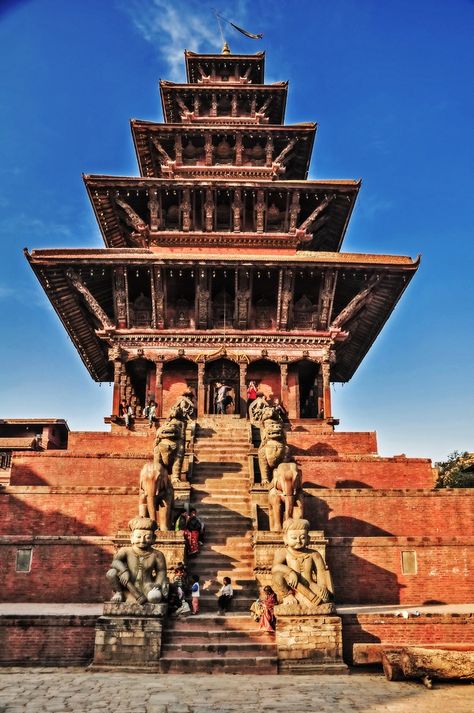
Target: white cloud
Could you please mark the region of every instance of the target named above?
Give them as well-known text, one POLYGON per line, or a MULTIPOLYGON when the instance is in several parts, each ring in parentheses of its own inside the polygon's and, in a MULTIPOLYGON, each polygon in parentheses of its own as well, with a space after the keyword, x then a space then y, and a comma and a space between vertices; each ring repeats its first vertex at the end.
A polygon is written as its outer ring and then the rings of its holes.
POLYGON ((119 6, 130 16, 135 27, 144 39, 156 48, 159 55, 168 63, 170 74, 170 79, 174 81, 184 81, 184 49, 195 51, 214 52, 220 50, 221 42, 210 4, 197 0, 176 0, 172 3, 168 0, 127 0, 119 6))
POLYGON ((73 234, 71 228, 66 224, 60 223, 53 221, 45 221, 40 218, 30 217, 23 213, 10 216, 0 220, 0 234, 4 234, 12 236, 22 235, 24 237, 30 237, 35 238, 39 236, 43 238, 50 238, 55 237, 70 238, 73 234))

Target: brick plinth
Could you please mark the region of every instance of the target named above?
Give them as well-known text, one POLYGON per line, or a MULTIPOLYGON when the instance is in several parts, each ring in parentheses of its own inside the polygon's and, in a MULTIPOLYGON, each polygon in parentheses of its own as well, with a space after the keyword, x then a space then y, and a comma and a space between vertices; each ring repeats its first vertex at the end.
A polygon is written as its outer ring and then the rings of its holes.
POLYGON ((68 666, 85 665, 92 659, 94 648, 95 626, 98 617, 92 616, 54 616, 2 615, 0 619, 0 664, 4 666, 68 666))
POLYGON ((277 619, 276 638, 278 657, 279 673, 308 673, 317 671, 331 673, 343 673, 346 669, 342 656, 342 625, 340 617, 336 616, 306 615, 278 615, 277 619))
POLYGON ((425 646, 438 644, 440 648, 444 645, 449 644, 453 645, 474 646, 474 614, 451 614, 425 613, 418 616, 409 615, 407 619, 395 614, 342 614, 344 650, 344 659, 349 665, 354 662, 353 651, 355 644, 415 645, 425 646))

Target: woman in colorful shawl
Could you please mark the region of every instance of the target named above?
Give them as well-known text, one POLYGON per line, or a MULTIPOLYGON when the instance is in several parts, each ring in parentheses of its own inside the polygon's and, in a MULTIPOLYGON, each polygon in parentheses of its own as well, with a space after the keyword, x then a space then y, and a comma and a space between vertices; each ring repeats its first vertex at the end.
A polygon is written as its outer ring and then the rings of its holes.
POLYGON ((197 518, 195 510, 191 510, 190 515, 186 523, 186 526, 184 530, 184 534, 186 541, 186 550, 188 555, 194 555, 199 553, 199 537, 201 526, 199 519, 197 518))
POLYGON ((263 591, 265 596, 261 599, 260 598, 261 609, 259 621, 259 626, 260 630, 268 632, 274 632, 276 625, 276 618, 274 612, 274 606, 278 603, 276 594, 270 586, 264 586, 263 591))

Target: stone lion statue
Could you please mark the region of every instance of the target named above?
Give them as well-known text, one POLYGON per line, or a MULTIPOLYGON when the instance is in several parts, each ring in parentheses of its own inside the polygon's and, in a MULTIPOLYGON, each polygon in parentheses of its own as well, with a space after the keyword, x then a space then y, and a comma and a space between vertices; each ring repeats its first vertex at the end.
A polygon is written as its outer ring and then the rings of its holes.
POLYGON ((274 470, 283 460, 289 456, 289 449, 286 442, 286 439, 283 422, 279 421, 275 421, 267 418, 264 426, 261 430, 261 443, 258 452, 258 459, 262 482, 262 485, 268 485, 272 479, 274 470))

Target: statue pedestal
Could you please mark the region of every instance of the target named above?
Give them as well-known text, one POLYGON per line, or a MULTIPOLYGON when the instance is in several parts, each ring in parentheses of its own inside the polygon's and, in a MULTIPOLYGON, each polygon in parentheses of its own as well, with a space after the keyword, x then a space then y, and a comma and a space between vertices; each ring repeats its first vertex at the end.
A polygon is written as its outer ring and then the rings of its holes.
POLYGON ((279 673, 300 673, 304 674, 315 673, 347 673, 348 669, 342 658, 342 621, 338 615, 320 613, 322 614, 278 614, 275 638, 278 654, 278 661, 279 673))
POLYGON ((142 606, 135 603, 117 603, 109 602, 104 605, 104 615, 97 620, 96 626, 94 659, 91 668, 95 670, 112 670, 118 668, 131 671, 142 670, 158 670, 161 653, 161 646, 163 622, 167 612, 167 604, 146 604, 142 606))

